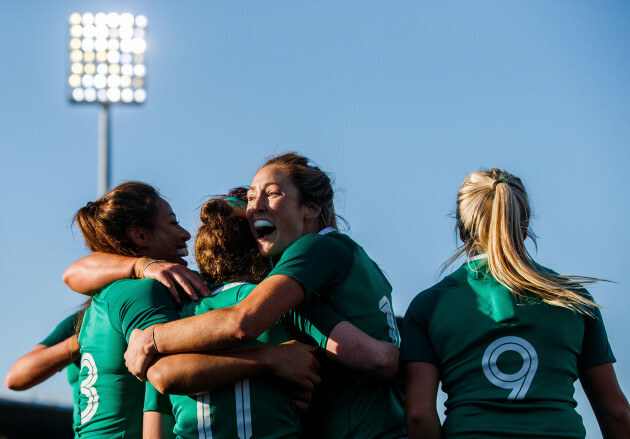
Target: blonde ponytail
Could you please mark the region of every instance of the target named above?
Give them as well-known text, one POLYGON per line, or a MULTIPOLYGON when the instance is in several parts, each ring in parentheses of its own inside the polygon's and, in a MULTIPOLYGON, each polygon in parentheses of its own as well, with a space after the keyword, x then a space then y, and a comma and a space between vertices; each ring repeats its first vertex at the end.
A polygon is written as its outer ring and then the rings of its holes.
POLYGON ((580 313, 591 314, 591 309, 597 305, 585 295, 578 293, 584 290, 581 284, 595 282, 602 279, 578 276, 569 276, 543 272, 535 266, 524 242, 528 235, 535 240, 535 236, 529 227, 531 212, 526 192, 520 178, 494 168, 490 171, 472 172, 465 180, 458 194, 457 213, 457 225, 464 244, 445 264, 450 264, 463 254, 470 258, 484 252, 487 256, 487 267, 494 278, 520 298, 527 293, 535 294, 543 301, 551 305, 564 307, 580 313))

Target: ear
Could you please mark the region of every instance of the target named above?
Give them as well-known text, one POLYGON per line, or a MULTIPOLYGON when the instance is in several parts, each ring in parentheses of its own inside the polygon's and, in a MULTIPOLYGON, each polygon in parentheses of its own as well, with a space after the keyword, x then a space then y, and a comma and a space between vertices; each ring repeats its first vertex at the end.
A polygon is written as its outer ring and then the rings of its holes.
POLYGON ((310 221, 314 220, 316 221, 321 212, 321 208, 320 206, 307 204, 306 207, 305 216, 305 220, 310 221))
POLYGON ((149 238, 149 234, 146 229, 140 226, 134 225, 129 225, 127 228, 127 234, 131 241, 139 248, 143 248, 148 246, 149 238))

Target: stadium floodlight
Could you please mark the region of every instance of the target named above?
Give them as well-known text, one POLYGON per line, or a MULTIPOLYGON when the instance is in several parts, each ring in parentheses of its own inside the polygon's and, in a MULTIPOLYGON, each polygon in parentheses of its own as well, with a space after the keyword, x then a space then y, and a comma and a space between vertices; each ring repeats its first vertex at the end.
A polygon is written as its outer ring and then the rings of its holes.
POLYGON ((82 14, 75 12, 69 16, 69 31, 70 37, 69 48, 70 70, 68 77, 69 95, 70 102, 74 103, 101 104, 101 111, 99 121, 99 146, 98 191, 99 197, 109 190, 109 133, 110 129, 109 108, 110 104, 143 104, 147 97, 145 80, 147 72, 145 61, 146 43, 145 37, 148 21, 146 16, 127 13, 94 13, 87 12, 82 14))

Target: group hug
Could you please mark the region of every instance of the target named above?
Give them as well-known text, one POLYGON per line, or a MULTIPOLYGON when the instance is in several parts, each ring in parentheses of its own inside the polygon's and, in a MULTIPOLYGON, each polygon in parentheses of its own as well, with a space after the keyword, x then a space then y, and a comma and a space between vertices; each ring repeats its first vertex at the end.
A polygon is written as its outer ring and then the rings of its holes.
POLYGON ((630 406, 618 383, 613 366, 615 361, 598 306, 584 287, 601 279, 559 274, 533 261, 524 240, 536 238, 530 227, 531 207, 521 179, 498 169, 471 172, 465 179, 457 196, 456 225, 462 245, 444 265, 454 267, 452 273, 414 297, 399 327, 392 306, 392 286, 377 264, 353 239, 338 230, 330 176, 301 154, 292 152, 269 157, 255 173, 250 185, 210 198, 202 207, 193 250, 199 272, 186 268, 190 233, 180 226, 170 205, 152 186, 139 182, 125 182, 77 211, 74 220, 92 254, 73 263, 63 275, 67 286, 88 298, 80 310, 60 323, 50 335, 14 364, 6 377, 6 386, 17 391, 32 387, 65 368, 74 394, 74 438, 180 438, 184 439, 315 438, 415 438, 586 438, 585 427, 575 408, 574 384, 579 378, 605 439, 630 438, 630 406), (447 396, 445 417, 439 418, 437 400, 439 384, 447 396))

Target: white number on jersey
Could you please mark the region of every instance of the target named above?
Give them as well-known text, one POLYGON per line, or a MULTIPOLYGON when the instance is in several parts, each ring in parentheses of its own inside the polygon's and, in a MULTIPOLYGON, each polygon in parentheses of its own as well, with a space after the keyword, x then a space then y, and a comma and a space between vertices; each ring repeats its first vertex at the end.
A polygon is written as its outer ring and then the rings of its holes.
POLYGON ((387 296, 383 296, 379 303, 379 307, 380 311, 386 314, 389 328, 389 335, 393 344, 400 348, 400 337, 395 318, 393 313, 391 304, 387 296))
MULTIPOLYGON (((245 379, 236 383, 235 388, 236 412, 237 433, 239 439, 250 439, 252 435, 251 408, 249 380, 245 379)), ((210 394, 207 393, 197 396, 197 409, 198 433, 200 439, 212 439, 210 408, 210 394)))
POLYGON ((81 356, 81 371, 85 366, 88 370, 88 376, 80 383, 80 392, 87 397, 87 406, 81 413, 81 425, 92 419, 98 408, 99 396, 96 389, 93 387, 98 379, 98 371, 94 360, 91 354, 86 353, 81 356))
POLYGON ((538 359, 536 351, 530 343, 522 338, 513 336, 507 336, 498 339, 489 345, 483 356, 482 363, 482 367, 485 375, 490 382, 498 387, 512 390, 507 399, 510 400, 520 400, 524 399, 537 370, 538 363, 538 359), (497 360, 501 354, 509 351, 514 351, 521 355, 523 360, 523 364, 520 370, 512 374, 507 374, 500 371, 497 365, 497 360))

